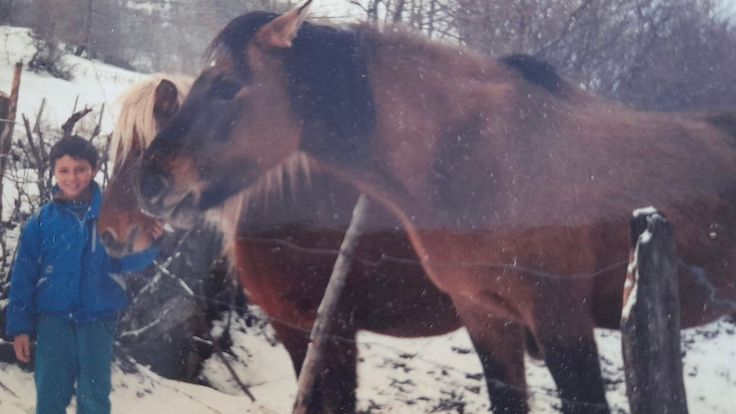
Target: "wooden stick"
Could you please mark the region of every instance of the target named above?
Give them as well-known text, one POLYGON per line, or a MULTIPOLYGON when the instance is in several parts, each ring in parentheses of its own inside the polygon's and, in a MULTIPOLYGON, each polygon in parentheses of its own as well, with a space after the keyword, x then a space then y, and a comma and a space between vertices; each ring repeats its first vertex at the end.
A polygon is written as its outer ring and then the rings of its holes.
POLYGON ((351 265, 353 253, 366 222, 369 203, 366 196, 361 194, 354 209, 352 219, 344 238, 335 264, 323 298, 317 312, 317 316, 313 326, 310 338, 310 342, 298 382, 298 388, 293 414, 306 414, 318 373, 326 356, 321 352, 334 329, 335 318, 338 302, 345 284, 348 271, 351 265))
POLYGON ((633 247, 624 292, 624 303, 621 323, 622 343, 627 391, 631 414, 687 414, 688 410, 683 379, 680 345, 680 305, 678 289, 677 256, 672 228, 664 218, 652 209, 636 212, 631 222, 633 247))
POLYGON ((246 396, 248 396, 252 402, 255 402, 256 400, 254 396, 250 391, 248 386, 244 384, 223 353, 221 348, 219 344, 219 340, 215 338, 211 337, 210 338, 212 341, 215 354, 218 356, 229 372, 231 376, 239 386, 246 396))
POLYGON ((27 143, 34 161, 36 163, 35 168, 37 170, 43 165, 44 161, 41 154, 38 149, 34 142, 33 136, 29 121, 23 113, 22 117, 24 124, 26 132, 26 137, 27 143))
POLYGON ((72 111, 72 115, 76 113, 76 111, 79 99, 79 94, 77 94, 75 99, 72 111))
POLYGON ((33 129, 34 132, 39 133, 41 132, 40 127, 40 122, 45 108, 46 102, 46 98, 44 97, 41 102, 38 113, 37 112, 36 118, 33 129))
MULTIPOLYGON (((98 121, 91 135, 88 140, 91 142, 100 134, 101 130, 101 125, 105 109, 105 103, 103 103, 101 107, 98 119, 98 121)), ((108 147, 104 148, 103 152, 107 152, 109 148, 109 144, 108 147)))
POLYGON ((21 62, 16 63, 10 97, 10 104, 8 112, 9 127, 6 131, 7 135, 6 136, 8 141, 12 139, 14 128, 15 119, 17 111, 17 104, 19 96, 19 91, 23 64, 21 62))

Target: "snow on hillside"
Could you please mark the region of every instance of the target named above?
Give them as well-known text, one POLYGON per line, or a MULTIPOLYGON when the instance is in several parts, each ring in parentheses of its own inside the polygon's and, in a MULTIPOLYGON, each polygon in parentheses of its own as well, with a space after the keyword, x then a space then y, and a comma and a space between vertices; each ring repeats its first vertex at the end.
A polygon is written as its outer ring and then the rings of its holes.
MULTIPOLYGON (((404 340, 367 333, 359 335, 360 366, 359 408, 365 413, 395 413, 410 414, 433 413, 478 413, 487 411, 487 397, 480 375, 481 370, 465 332, 461 330, 448 335, 415 340, 404 340)), ((240 362, 232 361, 242 380, 249 386, 257 402, 250 402, 233 382, 223 365, 214 358, 207 362, 204 373, 219 390, 164 379, 139 366, 134 370, 119 361, 114 371, 112 400, 114 414, 133 412, 165 414, 192 414, 207 413, 240 414, 246 413, 281 414, 289 413, 296 389, 295 377, 291 371, 288 356, 282 346, 273 346, 260 335, 246 329, 235 332, 233 350, 240 362)), ((736 385, 736 333, 732 322, 721 321, 698 329, 685 331, 683 338, 685 349, 685 382, 691 414, 732 414, 733 404, 730 392, 736 385)), ((0 364, 0 411, 4 414, 33 414, 34 389, 31 375, 12 365, 0 364)), ((618 333, 600 330, 597 335, 608 392, 607 396, 613 413, 626 413, 625 386, 621 368, 620 337, 618 333)), ((541 362, 527 359, 531 412, 539 414, 558 414, 559 401, 554 395, 554 387, 549 375, 541 362)))
MULTIPOLYGON (((362 332, 358 338, 360 355, 359 406, 363 413, 477 413, 487 411, 488 404, 479 363, 465 331, 461 330, 451 334, 424 339, 404 340, 362 332)), ((297 386, 288 356, 281 345, 272 345, 262 332, 247 327, 241 322, 233 332, 234 345, 232 351, 238 358, 232 362, 241 380, 250 386, 257 402, 251 402, 237 387, 222 363, 214 358, 207 362, 202 375, 217 389, 174 381, 159 377, 147 369, 121 359, 116 362, 113 381, 113 413, 200 414, 289 413, 297 386)), ((731 392, 736 388, 736 327, 732 321, 723 320, 683 333, 685 376, 690 412, 694 414, 732 414, 731 392)), ((79 106, 111 104, 130 83, 142 75, 67 55, 66 60, 75 77, 69 82, 26 71, 23 75, 19 112, 35 116, 42 98, 47 98, 47 123, 57 126, 70 116, 76 95, 80 97, 79 106)), ((4 414, 29 414, 34 412, 34 389, 32 375, 15 365, 0 363, 0 412, 4 414)), ((600 330, 596 332, 612 413, 627 413, 620 347, 620 335, 616 332, 600 330)), ((27 62, 32 53, 27 29, 0 27, 0 90, 9 90, 14 63, 21 59, 27 62)), ((528 359, 527 364, 532 413, 545 414, 558 413, 559 405, 551 379, 542 362, 528 359)), ((108 111, 103 124, 107 130, 112 128, 115 116, 108 111)))
POLYGON ((70 82, 51 77, 44 73, 37 73, 27 70, 27 65, 34 53, 33 43, 29 29, 16 27, 0 26, 0 90, 9 93, 11 86, 16 62, 24 62, 24 71, 21 78, 21 92, 18 104, 18 114, 26 114, 30 120, 34 121, 42 100, 46 99, 44 122, 48 125, 58 128, 71 115, 75 100, 79 95, 78 110, 88 105, 99 111, 102 104, 106 104, 106 114, 103 118, 103 132, 110 132, 114 126, 114 114, 110 106, 115 104, 115 100, 131 83, 140 78, 141 74, 122 69, 96 61, 91 61, 72 55, 65 55, 62 62, 74 75, 70 82))

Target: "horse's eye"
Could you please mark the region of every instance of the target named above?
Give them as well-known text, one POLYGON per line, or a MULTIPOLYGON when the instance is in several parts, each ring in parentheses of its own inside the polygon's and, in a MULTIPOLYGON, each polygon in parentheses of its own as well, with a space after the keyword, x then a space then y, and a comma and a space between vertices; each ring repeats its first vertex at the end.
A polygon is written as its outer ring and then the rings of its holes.
POLYGON ((242 87, 242 84, 236 81, 230 80, 220 80, 213 85, 212 90, 212 94, 216 97, 221 99, 228 100, 232 99, 235 97, 242 87))

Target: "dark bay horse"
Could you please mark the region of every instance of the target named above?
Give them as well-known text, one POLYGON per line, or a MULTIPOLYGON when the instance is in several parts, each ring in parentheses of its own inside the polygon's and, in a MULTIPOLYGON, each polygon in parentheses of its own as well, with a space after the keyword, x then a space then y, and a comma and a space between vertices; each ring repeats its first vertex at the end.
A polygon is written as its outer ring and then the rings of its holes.
MULTIPOLYGON (((308 4, 284 14, 251 13, 232 20, 212 42, 212 65, 200 74, 180 110, 145 151, 137 192, 146 211, 172 221, 217 206, 243 190, 253 199, 296 158, 308 160, 307 165, 364 193, 398 217, 432 282, 450 297, 479 354, 486 376, 515 386, 500 389, 487 382, 494 413, 526 413, 522 347, 497 346, 520 343, 526 327, 533 333, 561 395, 563 413, 608 413, 592 327, 618 328, 629 244, 628 221, 634 208, 652 205, 665 214, 676 229, 683 326, 694 326, 732 311, 736 285, 736 118, 733 114, 712 115, 642 113, 595 97, 561 79, 549 65, 526 56, 486 59, 466 50, 390 30, 380 31, 364 25, 342 30, 303 22, 308 4)), ((324 191, 315 196, 330 199, 332 193, 324 191)), ((374 227, 375 235, 392 229, 374 227)))
MULTIPOLYGON (((242 193, 208 214, 208 218, 225 236, 225 246, 251 302, 258 305, 268 315, 280 341, 285 345, 298 372, 305 356, 313 323, 358 193, 354 188, 308 165, 308 160, 296 157, 267 181, 272 183, 254 198, 242 193)), ((329 343, 327 375, 320 380, 318 401, 313 404, 314 412, 350 413, 355 411, 355 402, 357 351, 355 341, 356 332, 360 329, 401 337, 429 336, 450 332, 461 326, 451 301, 427 279, 408 239, 395 218, 382 209, 375 209, 370 225, 375 231, 361 241, 356 253, 357 261, 349 274, 345 293, 338 314, 341 319, 337 340, 329 343)), ((122 101, 122 109, 111 149, 116 156, 111 180, 106 190, 98 227, 108 250, 119 256, 146 248, 151 243, 146 230, 154 225, 156 220, 142 213, 132 190, 140 156, 160 128, 168 124, 189 88, 189 83, 158 76, 135 85, 122 101)), ((172 223, 181 227, 193 217, 184 214, 172 223)), ((508 346, 519 347, 523 345, 506 342, 508 346)))

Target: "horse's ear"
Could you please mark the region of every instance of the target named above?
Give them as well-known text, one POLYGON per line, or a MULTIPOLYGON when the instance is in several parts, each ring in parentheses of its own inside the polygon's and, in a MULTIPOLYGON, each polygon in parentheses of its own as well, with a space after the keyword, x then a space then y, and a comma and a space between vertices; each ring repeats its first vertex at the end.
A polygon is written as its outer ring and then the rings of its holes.
POLYGON ((266 48, 278 48, 276 49, 290 48, 293 40, 296 36, 307 15, 308 10, 312 0, 307 0, 304 4, 289 11, 277 17, 273 20, 259 29, 256 35, 256 41, 259 46, 266 48))
POLYGON ((154 115, 157 121, 164 123, 169 120, 178 109, 178 89, 174 83, 166 79, 162 79, 157 87, 156 87, 154 99, 154 115))

